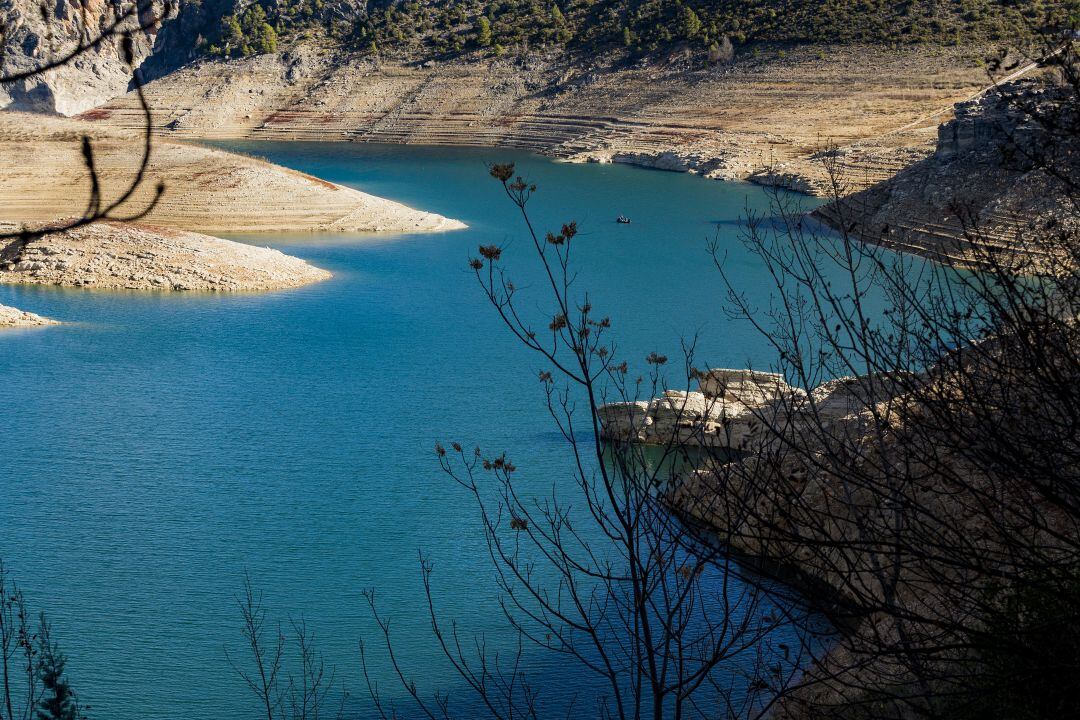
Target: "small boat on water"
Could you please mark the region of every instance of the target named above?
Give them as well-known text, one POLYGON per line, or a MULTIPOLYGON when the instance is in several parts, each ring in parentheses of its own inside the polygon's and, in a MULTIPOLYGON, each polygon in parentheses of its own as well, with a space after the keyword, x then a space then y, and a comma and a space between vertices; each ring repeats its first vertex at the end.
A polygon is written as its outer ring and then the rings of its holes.
POLYGON ((620 215, 616 218, 616 222, 620 224, 630 224, 631 220, 624 215, 620 215))

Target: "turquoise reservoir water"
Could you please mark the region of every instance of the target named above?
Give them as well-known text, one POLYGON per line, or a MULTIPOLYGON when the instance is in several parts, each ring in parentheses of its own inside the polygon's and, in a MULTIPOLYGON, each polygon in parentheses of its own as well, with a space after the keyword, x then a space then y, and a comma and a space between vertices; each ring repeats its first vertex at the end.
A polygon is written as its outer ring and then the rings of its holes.
MULTIPOLYGON (((60 328, 0 333, 0 425, 5 438, 0 470, 0 552, 36 607, 47 610, 69 659, 69 673, 94 717, 115 720, 253 718, 259 710, 225 660, 224 648, 242 649, 235 598, 247 570, 274 618, 304 618, 355 697, 351 709, 368 717, 359 676, 356 640, 373 629, 360 590, 375 587, 407 662, 427 689, 461 689, 438 658, 425 615, 416 555, 421 547, 431 557, 441 610, 468 630, 497 634, 505 628, 470 498, 441 474, 431 451, 437 438, 507 450, 538 494, 570 479, 569 457, 544 408, 536 358, 518 347, 485 303, 465 263, 479 243, 504 243, 510 265, 532 261, 519 219, 484 164, 512 160, 540 188, 532 207, 543 228, 576 218, 579 283, 600 312, 610 314, 622 354, 634 365, 654 350, 678 357, 680 339, 699 333, 697 366, 766 366, 768 346, 750 327, 729 320, 722 311, 723 289, 705 246, 717 233, 735 279, 764 303, 772 285, 736 237, 745 208, 767 208, 761 189, 621 166, 568 165, 508 151, 305 144, 241 144, 238 148, 320 176, 465 221, 469 231, 402 237, 279 236, 245 239, 296 254, 335 273, 331 281, 292 291, 257 295, 123 293, 0 286, 0 302, 63 320, 60 328), (620 212, 632 216, 632 226, 613 223, 620 212)), ((549 657, 530 655, 530 671, 587 689, 586 680, 549 657)), ((378 671, 390 695, 399 695, 384 668, 378 671)))

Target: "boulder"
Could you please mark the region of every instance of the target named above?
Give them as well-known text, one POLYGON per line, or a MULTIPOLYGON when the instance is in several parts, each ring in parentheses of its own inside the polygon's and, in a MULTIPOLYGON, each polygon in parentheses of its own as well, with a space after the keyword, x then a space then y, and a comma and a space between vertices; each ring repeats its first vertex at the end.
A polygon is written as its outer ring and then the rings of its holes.
POLYGON ((699 385, 700 392, 707 396, 749 404, 760 404, 777 399, 789 393, 791 389, 781 374, 741 369, 711 369, 694 373, 699 385))
POLYGON ((610 439, 633 440, 650 444, 665 444, 673 439, 689 445, 746 449, 753 441, 762 427, 762 420, 772 421, 775 416, 805 398, 805 392, 788 385, 779 374, 747 370, 714 369, 696 373, 700 390, 691 392, 669 390, 654 400, 607 404, 601 407, 599 413, 604 436, 610 439))

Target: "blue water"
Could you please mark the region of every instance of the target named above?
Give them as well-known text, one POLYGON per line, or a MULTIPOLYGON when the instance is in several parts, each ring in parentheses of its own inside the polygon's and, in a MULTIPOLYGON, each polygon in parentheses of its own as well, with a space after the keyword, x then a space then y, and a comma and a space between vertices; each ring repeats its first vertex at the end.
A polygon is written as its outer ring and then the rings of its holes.
MULTIPOLYGON (((373 630, 361 590, 376 587, 382 612, 391 617, 403 658, 425 689, 461 690, 439 658, 429 631, 416 556, 420 548, 431 558, 441 610, 467 630, 498 635, 506 629, 470 498, 440 473, 432 449, 437 438, 511 452, 525 486, 541 493, 572 478, 566 449, 545 411, 536 358, 517 345, 482 297, 466 264, 478 244, 499 243, 529 292, 531 252, 515 210, 486 172, 485 162, 512 160, 540 188, 532 207, 542 228, 576 218, 579 280, 600 314, 610 314, 622 355, 638 368, 654 349, 677 358, 681 339, 699 334, 695 366, 767 366, 772 354, 761 336, 723 313, 724 290, 705 247, 714 236, 728 252, 728 270, 757 300, 767 301, 771 285, 762 268, 738 241, 739 219, 747 207, 767 210, 767 196, 753 186, 617 166, 561 164, 520 153, 496 150, 251 143, 237 147, 301 170, 465 221, 469 231, 398 237, 295 235, 243 239, 280 248, 335 273, 332 280, 302 289, 258 295, 165 294, 0 286, 0 302, 65 321, 58 328, 0 333, 0 429, 5 440, 0 475, 0 553, 36 608, 47 610, 69 661, 69 674, 94 717, 113 720, 254 717, 259 708, 226 662, 224 650, 243 651, 235 597, 248 571, 274 619, 304 618, 354 697, 350 708, 368 715, 358 670, 357 639, 373 630), (620 212, 633 217, 629 227, 612 222, 620 212)), ((536 653, 529 658, 532 673, 583 683, 565 664, 536 653)), ((375 669, 388 695, 400 697, 384 667, 375 669)), ((539 308, 544 295, 536 287, 526 309, 539 308)))

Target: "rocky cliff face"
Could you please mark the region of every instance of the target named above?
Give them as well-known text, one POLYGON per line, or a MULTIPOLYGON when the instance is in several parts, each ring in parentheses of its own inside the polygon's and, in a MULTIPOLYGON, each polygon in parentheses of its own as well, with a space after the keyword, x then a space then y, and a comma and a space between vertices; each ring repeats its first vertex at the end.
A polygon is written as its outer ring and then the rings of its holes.
MULTIPOLYGON (((151 55, 160 21, 165 13, 161 0, 140 0, 137 7, 121 0, 58 0, 54 3, 40 4, 35 0, 0 0, 0 21, 5 29, 0 57, 0 71, 5 75, 33 70, 70 52, 83 43, 98 37, 128 12, 120 27, 131 31, 136 65, 151 55)), ((32 77, 0 85, 0 107, 72 115, 103 103, 128 90, 132 71, 124 62, 118 35, 108 38, 63 66, 32 77)))
POLYGON ((1001 92, 990 93, 957 105, 954 119, 939 126, 937 146, 934 156, 936 161, 946 163, 973 154, 1000 154, 1005 143, 1028 147, 1039 141, 1039 127, 1021 108, 1041 97, 1047 97, 1051 94, 1049 90, 1027 81, 1003 88, 1001 92))
POLYGON ((236 11, 238 7, 249 4, 250 0, 181 0, 175 18, 164 24, 155 40, 153 51, 140 67, 144 79, 148 81, 162 77, 199 57, 202 43, 214 37, 223 17, 236 11))
POLYGON ((1001 261, 1034 262, 1033 269, 1055 260, 1055 250, 1038 244, 1039 230, 1057 224, 1064 228, 1076 221, 1060 177, 1076 176, 1075 150, 1062 144, 1071 142, 1060 132, 1051 137, 1032 117, 1046 118, 1068 109, 1075 101, 1066 90, 1034 80, 1006 85, 996 91, 956 106, 956 118, 939 126, 935 151, 884 182, 819 209, 816 215, 837 228, 844 228, 859 239, 962 265, 979 266, 990 251, 1001 261), (1045 171, 1047 161, 1057 166, 1052 174, 1045 171))

